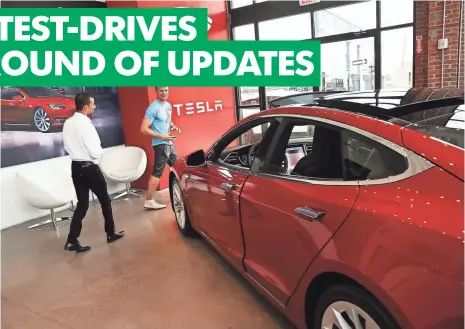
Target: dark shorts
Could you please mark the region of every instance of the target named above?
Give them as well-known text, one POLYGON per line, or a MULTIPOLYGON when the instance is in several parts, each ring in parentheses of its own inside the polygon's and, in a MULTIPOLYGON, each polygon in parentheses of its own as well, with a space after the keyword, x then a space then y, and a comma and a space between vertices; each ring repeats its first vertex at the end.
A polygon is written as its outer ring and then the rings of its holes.
POLYGON ((173 145, 165 144, 154 145, 153 147, 155 155, 154 160, 154 164, 152 172, 152 176, 159 178, 161 177, 165 168, 167 163, 171 167, 177 159, 177 155, 175 149, 173 145))

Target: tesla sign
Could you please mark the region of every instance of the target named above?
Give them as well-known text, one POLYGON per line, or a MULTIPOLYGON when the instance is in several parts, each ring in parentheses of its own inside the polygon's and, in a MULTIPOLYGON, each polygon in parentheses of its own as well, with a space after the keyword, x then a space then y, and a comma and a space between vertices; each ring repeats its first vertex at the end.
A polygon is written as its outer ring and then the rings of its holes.
POLYGON ((173 107, 179 117, 183 113, 190 115, 197 113, 199 114, 209 112, 222 111, 223 105, 221 100, 216 100, 213 102, 205 101, 195 102, 191 102, 183 104, 173 104, 173 107))

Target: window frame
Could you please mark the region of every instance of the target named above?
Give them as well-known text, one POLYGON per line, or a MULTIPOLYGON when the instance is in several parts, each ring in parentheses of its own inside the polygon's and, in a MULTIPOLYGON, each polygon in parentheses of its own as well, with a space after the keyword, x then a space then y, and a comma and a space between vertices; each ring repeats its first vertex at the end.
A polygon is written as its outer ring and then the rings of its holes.
MULTIPOLYGON (((315 12, 321 10, 334 8, 363 2, 367 0, 323 1, 301 7, 297 1, 271 1, 257 2, 254 0, 253 4, 237 8, 231 8, 231 4, 227 0, 228 24, 230 40, 234 40, 232 31, 234 27, 250 24, 254 24, 255 32, 255 40, 259 40, 258 22, 310 12, 311 16, 311 30, 312 40, 319 40, 321 44, 372 37, 374 38, 374 46, 375 60, 374 65, 375 79, 374 83, 375 89, 381 89, 383 71, 382 73, 381 42, 381 32, 391 30, 401 29, 407 27, 415 27, 417 2, 413 0, 413 17, 411 22, 394 25, 382 26, 381 22, 382 16, 381 7, 381 2, 376 0, 376 24, 375 28, 358 32, 351 32, 327 36, 319 38, 315 38, 315 12)), ((265 86, 259 86, 259 104, 253 105, 262 111, 267 109, 267 101, 265 86)), ((234 86, 235 108, 237 121, 239 121, 239 115, 240 109, 248 106, 241 106, 238 101, 239 95, 239 88, 234 86)), ((415 79, 416 61, 414 61, 416 45, 415 37, 413 37, 412 72, 411 84, 415 87, 415 79)), ((315 93, 320 90, 320 86, 312 88, 315 93)), ((413 35, 416 30, 413 28, 413 35)))
MULTIPOLYGON (((341 186, 362 186, 387 184, 403 180, 418 174, 433 167, 433 164, 409 150, 400 145, 394 143, 379 136, 356 127, 328 119, 309 115, 282 114, 283 119, 288 118, 302 120, 308 120, 311 125, 323 124, 336 127, 334 129, 344 129, 363 136, 370 139, 375 143, 380 144, 405 157, 407 164, 407 168, 403 173, 393 176, 377 179, 355 180, 348 181, 342 180, 333 180, 315 179, 285 175, 267 173, 262 171, 261 167, 257 168, 252 166, 250 174, 255 176, 282 180, 292 182, 297 182, 318 185, 341 186)), ((282 132, 281 127, 285 122, 281 122, 280 126, 277 131, 271 143, 272 146, 278 138, 282 138, 282 132)), ((265 160, 263 166, 267 166, 269 161, 273 156, 275 151, 271 146, 271 152, 269 152, 265 160)))

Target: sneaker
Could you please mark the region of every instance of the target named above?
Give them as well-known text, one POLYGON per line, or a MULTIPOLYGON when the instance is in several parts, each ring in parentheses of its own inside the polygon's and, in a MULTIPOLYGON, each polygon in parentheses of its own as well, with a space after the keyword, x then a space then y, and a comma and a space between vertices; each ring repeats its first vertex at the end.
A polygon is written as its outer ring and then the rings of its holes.
POLYGON ((160 204, 154 200, 145 200, 144 207, 144 208, 149 209, 154 209, 156 210, 166 208, 166 205, 160 204))

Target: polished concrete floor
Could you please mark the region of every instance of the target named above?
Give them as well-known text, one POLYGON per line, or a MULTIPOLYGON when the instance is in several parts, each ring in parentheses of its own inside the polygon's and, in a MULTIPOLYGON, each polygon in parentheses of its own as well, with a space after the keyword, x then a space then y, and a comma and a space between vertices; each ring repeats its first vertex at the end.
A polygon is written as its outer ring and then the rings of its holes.
MULTIPOLYGON (((106 244, 99 204, 91 204, 88 214, 84 222, 81 243, 91 245, 92 250, 84 255, 63 251, 69 224, 60 228, 58 234, 54 230, 27 231, 29 223, 4 230, 1 234, 2 253, 1 266, 2 278, 1 329, 27 329, 32 328, 63 329, 67 328, 78 329, 162 329, 200 328, 205 329, 268 329, 291 328, 293 327, 259 295, 202 239, 185 239, 178 232, 171 209, 156 211, 142 210, 142 199, 120 200, 113 204, 117 228, 127 232, 127 236, 111 245, 106 244)), ((156 198, 168 204, 169 198, 166 193, 162 193, 156 198)))

